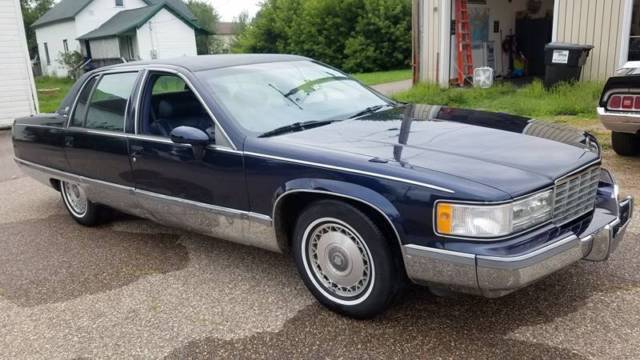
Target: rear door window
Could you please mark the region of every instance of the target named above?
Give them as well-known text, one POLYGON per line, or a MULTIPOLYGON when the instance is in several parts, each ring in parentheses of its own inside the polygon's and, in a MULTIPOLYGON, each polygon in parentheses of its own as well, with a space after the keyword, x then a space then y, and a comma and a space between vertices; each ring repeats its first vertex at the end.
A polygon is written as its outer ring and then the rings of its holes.
POLYGON ((91 129, 111 131, 123 131, 126 111, 128 102, 133 90, 138 74, 137 72, 129 73, 106 74, 100 80, 93 93, 90 100, 86 118, 85 127, 91 129))
POLYGON ((84 120, 90 95, 96 81, 96 76, 87 81, 78 97, 71 121, 70 126, 82 127, 84 120))

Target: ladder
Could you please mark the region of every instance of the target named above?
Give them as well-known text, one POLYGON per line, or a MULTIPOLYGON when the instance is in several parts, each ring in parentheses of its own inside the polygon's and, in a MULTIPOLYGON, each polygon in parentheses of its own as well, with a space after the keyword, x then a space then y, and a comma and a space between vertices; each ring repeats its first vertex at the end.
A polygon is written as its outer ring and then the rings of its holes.
POLYGON ((456 16, 456 27, 455 31, 457 47, 457 82, 459 86, 464 86, 467 79, 473 76, 473 66, 472 49, 470 25, 469 21, 468 4, 468 0, 456 0, 455 6, 456 16))

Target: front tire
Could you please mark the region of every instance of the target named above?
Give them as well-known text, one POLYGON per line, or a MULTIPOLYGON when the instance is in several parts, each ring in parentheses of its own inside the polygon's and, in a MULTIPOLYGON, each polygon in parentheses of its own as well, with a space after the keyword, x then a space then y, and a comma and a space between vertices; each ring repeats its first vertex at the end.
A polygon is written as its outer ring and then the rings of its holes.
POLYGON ((640 137, 636 134, 617 132, 612 132, 612 146, 614 150, 618 155, 625 156, 634 156, 640 154, 640 137))
POLYGON ((63 201, 67 210, 74 220, 80 224, 87 226, 93 226, 99 224, 103 218, 104 214, 104 209, 98 205, 92 202, 88 199, 84 190, 81 185, 72 182, 60 181, 60 190, 63 201))
POLYGON ((298 270, 305 284, 320 303, 337 313, 356 318, 369 318, 381 313, 389 307, 402 286, 401 272, 394 260, 393 253, 385 236, 369 217, 356 208, 343 202, 331 200, 324 200, 315 203, 305 209, 297 220, 293 242, 294 256, 298 270))

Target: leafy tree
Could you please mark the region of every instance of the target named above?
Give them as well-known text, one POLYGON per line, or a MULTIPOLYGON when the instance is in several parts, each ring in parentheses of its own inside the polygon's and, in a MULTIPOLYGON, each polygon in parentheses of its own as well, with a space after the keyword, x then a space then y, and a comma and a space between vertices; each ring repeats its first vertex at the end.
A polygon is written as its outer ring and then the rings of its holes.
POLYGON ((384 70, 407 67, 410 63, 411 49, 411 0, 266 0, 255 18, 238 37, 233 47, 233 52, 270 52, 299 54, 311 57, 351 72, 384 70))
MULTIPOLYGON (((219 16, 211 4, 203 0, 188 0, 187 5, 196 18, 200 26, 207 30, 212 34, 215 33, 216 25, 219 20, 219 16)), ((208 54, 215 53, 221 45, 217 39, 213 36, 205 34, 197 34, 196 38, 197 54, 208 54)))
POLYGON ((33 58, 38 55, 38 48, 34 29, 32 29, 32 24, 52 7, 54 3, 54 0, 20 0, 21 9, 24 23, 30 57, 33 58))
POLYGON ((411 42, 411 25, 410 20, 411 8, 409 2, 402 0, 367 0, 364 4, 365 11, 358 18, 355 28, 354 35, 347 40, 345 46, 345 61, 343 66, 351 71, 358 72, 365 72, 383 69, 406 67, 410 66, 411 42))

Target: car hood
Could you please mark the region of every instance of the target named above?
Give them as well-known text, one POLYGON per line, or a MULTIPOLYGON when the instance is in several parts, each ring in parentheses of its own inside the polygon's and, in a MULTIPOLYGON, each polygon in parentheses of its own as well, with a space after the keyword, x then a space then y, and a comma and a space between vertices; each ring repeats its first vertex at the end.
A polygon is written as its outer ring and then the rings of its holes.
POLYGON ((381 111, 365 117, 337 122, 325 126, 276 137, 278 143, 311 148, 315 151, 348 154, 363 156, 372 162, 410 169, 416 172, 428 170, 459 177, 501 190, 515 197, 550 184, 556 179, 582 166, 599 160, 596 139, 583 131, 527 118, 505 114, 425 105, 404 105, 385 111, 381 111))

